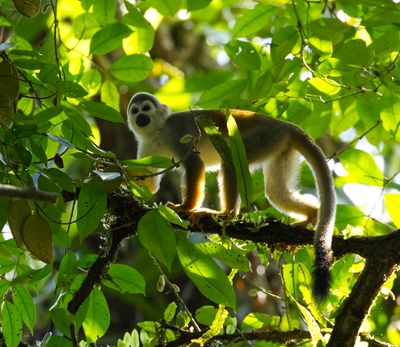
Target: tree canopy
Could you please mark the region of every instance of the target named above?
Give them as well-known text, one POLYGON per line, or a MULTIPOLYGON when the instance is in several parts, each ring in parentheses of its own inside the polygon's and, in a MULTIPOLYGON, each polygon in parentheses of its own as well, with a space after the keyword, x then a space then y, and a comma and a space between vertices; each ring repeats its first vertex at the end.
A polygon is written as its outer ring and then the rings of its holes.
MULTIPOLYGON (((240 0, 80 0, 0 0, 0 241, 0 344, 10 347, 38 344, 45 346, 238 346, 400 346, 399 282, 396 274, 400 261, 400 182, 399 178, 400 102, 400 6, 396 0, 240 0), (205 214, 200 220, 175 212, 164 203, 180 201, 174 158, 149 157, 135 160, 135 139, 125 126, 126 107, 133 92, 149 91, 175 111, 197 108, 241 109, 252 110, 300 125, 322 148, 332 169, 338 201, 333 248, 335 263, 331 270, 332 282, 328 298, 319 304, 312 296, 313 232, 270 206, 264 196, 262 172, 253 173, 249 207, 236 217, 226 218, 205 214), (165 174, 161 190, 154 197, 140 182, 154 171, 165 174)), ((307 165, 301 165, 299 186, 302 191, 316 195, 315 181, 307 165)), ((212 173, 207 174, 207 207, 218 208, 216 176, 212 173)))

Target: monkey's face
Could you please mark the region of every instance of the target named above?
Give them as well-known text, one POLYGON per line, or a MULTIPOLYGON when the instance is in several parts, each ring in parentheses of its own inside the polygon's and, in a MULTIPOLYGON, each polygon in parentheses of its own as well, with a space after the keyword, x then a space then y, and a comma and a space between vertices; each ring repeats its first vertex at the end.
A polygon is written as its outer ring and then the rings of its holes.
POLYGON ((165 123, 166 118, 168 115, 168 107, 159 103, 157 99, 152 96, 148 98, 138 98, 134 96, 131 100, 128 106, 127 114, 128 124, 130 128, 137 136, 156 135, 157 131, 163 127, 165 123))

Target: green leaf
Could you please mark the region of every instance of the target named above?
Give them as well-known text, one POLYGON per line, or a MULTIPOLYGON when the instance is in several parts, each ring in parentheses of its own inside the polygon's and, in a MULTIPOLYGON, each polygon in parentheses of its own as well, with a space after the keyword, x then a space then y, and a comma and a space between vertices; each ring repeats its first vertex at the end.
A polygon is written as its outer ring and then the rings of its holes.
POLYGON ((265 327, 278 326, 281 317, 272 315, 256 312, 251 312, 243 319, 242 328, 244 330, 257 330, 261 329, 265 327))
POLYGON ((318 37, 311 37, 308 39, 308 43, 312 50, 316 53, 323 57, 328 57, 332 56, 333 48, 331 40, 327 39, 323 39, 318 37))
POLYGON ((135 169, 141 169, 145 167, 162 168, 168 168, 172 167, 173 163, 171 159, 169 158, 158 156, 147 156, 142 158, 136 159, 131 159, 122 161, 122 164, 130 169, 134 170, 135 169))
POLYGON ((175 211, 168 207, 164 205, 160 205, 158 208, 159 213, 169 222, 173 224, 178 225, 186 229, 189 225, 190 223, 191 222, 182 220, 178 214, 175 211))
POLYGON ((74 253, 70 251, 66 253, 65 253, 62 259, 57 276, 56 283, 59 288, 69 287, 76 275, 78 265, 77 264, 77 259, 74 253))
POLYGON ((174 317, 176 313, 177 305, 175 302, 171 302, 167 307, 164 312, 164 317, 165 321, 170 322, 174 317))
POLYGON ((148 57, 142 54, 134 54, 132 55, 124 56, 115 61, 110 67, 109 72, 110 70, 111 74, 122 81, 133 82, 141 81, 145 79, 150 73, 152 69, 153 65, 152 60, 148 57))
POLYGON ((82 185, 78 198, 77 211, 77 226, 81 241, 95 231, 99 224, 106 210, 106 206, 107 200, 102 180, 98 177, 94 177, 82 185))
POLYGON ((103 293, 100 288, 95 288, 90 295, 85 301, 85 303, 87 306, 86 316, 83 322, 83 329, 87 339, 87 342, 91 343, 96 341, 106 333, 110 324, 110 314, 106 299, 105 298, 103 293))
POLYGON ((80 81, 81 84, 89 96, 93 96, 97 94, 100 88, 102 80, 102 77, 99 71, 95 69, 91 69, 91 70, 86 71, 83 75, 80 81))
POLYGON ((337 54, 336 57, 351 66, 362 67, 367 67, 371 65, 373 61, 374 55, 372 48, 369 46, 367 46, 365 41, 360 39, 356 39, 345 42, 340 50, 337 54))
POLYGON ((204 242, 195 244, 195 247, 200 251, 208 255, 218 259, 222 261, 225 265, 231 268, 239 269, 241 271, 245 272, 250 271, 250 264, 248 259, 243 252, 238 249, 227 249, 220 244, 212 242, 204 242))
POLYGON ((149 5, 147 6, 151 6, 155 8, 164 16, 174 16, 182 6, 182 0, 150 0, 148 1, 149 5))
POLYGON ((8 301, 5 301, 2 306, 1 317, 2 333, 7 347, 17 347, 21 341, 22 333, 22 322, 19 313, 17 309, 13 304, 8 301))
POLYGON ((102 85, 101 88, 100 98, 101 96, 101 102, 114 109, 118 111, 120 110, 120 95, 117 87, 114 82, 110 80, 106 80, 102 85))
POLYGON ((50 337, 43 346, 48 347, 73 347, 72 341, 71 340, 61 336, 55 335, 51 335, 50 337))
MULTIPOLYGON (((74 18, 72 25, 74 36, 78 39, 91 39, 96 32, 101 28, 99 23, 93 13, 83 13, 74 18)), ((111 4, 113 2, 107 1, 111 4)))
POLYGON ((31 295, 27 289, 21 285, 18 284, 13 287, 13 300, 14 304, 20 315, 23 321, 30 330, 33 335, 34 326, 36 319, 36 306, 31 295))
POLYGON ((157 210, 151 210, 144 215, 140 220, 138 226, 138 238, 141 243, 153 256, 166 266, 170 272, 172 263, 174 259, 176 251, 176 244, 174 232, 170 225, 161 215, 157 210))
POLYGON ((227 121, 228 135, 229 133, 231 153, 237 180, 238 189, 241 199, 241 203, 248 209, 250 205, 252 198, 253 191, 252 186, 252 181, 248 162, 247 157, 242 138, 237 127, 236 121, 231 114, 228 114, 227 121))
POLYGON ((142 275, 136 270, 130 266, 123 264, 111 264, 108 271, 108 275, 112 278, 103 281, 102 283, 118 291, 123 294, 125 293, 134 294, 145 294, 145 281, 142 275))
POLYGON ((328 95, 334 95, 340 92, 341 88, 339 84, 333 80, 332 80, 328 78, 315 77, 308 79, 307 82, 308 83, 316 89, 321 92, 328 95))
POLYGON ((88 94, 86 90, 80 85, 77 83, 70 81, 58 81, 55 85, 58 90, 59 90, 60 94, 70 98, 81 98, 87 95, 88 94))
POLYGON ((215 262, 212 258, 200 251, 192 244, 185 240, 180 240, 177 247, 179 259, 187 275, 193 282, 203 295, 215 303, 233 308, 234 310, 236 306, 236 298, 231 284, 226 274, 215 262))
POLYGON ((400 227, 400 194, 391 193, 389 194, 385 194, 384 196, 384 200, 386 208, 395 226, 398 228, 400 227))
POLYGON ((293 302, 294 301, 298 308, 305 322, 306 323, 311 336, 312 342, 311 340, 313 347, 317 347, 319 342, 324 340, 320 329, 318 324, 314 318, 309 310, 298 302, 292 297, 293 302))
POLYGON ((90 101, 83 101, 79 103, 78 107, 79 107, 87 111, 93 116, 109 121, 119 123, 124 123, 124 121, 120 113, 113 108, 104 104, 98 102, 90 101))
POLYGON ((187 9, 190 11, 193 11, 205 8, 206 7, 213 1, 211 0, 188 0, 186 1, 187 5, 187 9))
POLYGON ((277 9, 273 6, 265 4, 257 4, 254 9, 249 10, 245 11, 243 15, 237 19, 232 31, 233 38, 244 37, 248 37, 255 34, 264 27, 268 23, 277 9))
POLYGON ((239 99, 240 95, 247 85, 246 81, 242 80, 229 80, 204 91, 200 97, 198 104, 205 108, 221 107, 226 107, 226 102, 231 102, 235 100, 239 99))
POLYGON ((122 39, 130 35, 132 31, 129 28, 129 27, 120 22, 116 22, 107 25, 102 29, 95 33, 91 41, 90 52, 96 55, 102 55, 110 52, 121 46, 122 42, 122 39))
POLYGON ((375 162, 374 158, 368 153, 357 149, 349 149, 340 155, 339 158, 343 166, 349 174, 345 178, 347 182, 359 183, 362 184, 376 186, 382 186, 384 181, 383 173, 382 172, 375 162))
POLYGON ((116 4, 114 1, 104 0, 95 0, 97 1, 93 1, 93 14, 97 21, 103 25, 111 23, 116 19, 114 19, 116 12, 116 4))
POLYGON ((63 190, 65 190, 72 193, 75 192, 75 187, 73 182, 70 176, 64 172, 59 169, 55 168, 49 168, 51 169, 44 170, 45 174, 55 182, 56 182, 59 187, 63 190))
POLYGON ((237 64, 241 68, 245 70, 254 70, 259 68, 261 63, 259 54, 255 47, 250 43, 245 41, 237 40, 232 40, 226 44, 225 43, 224 49, 231 59, 233 63, 237 64))

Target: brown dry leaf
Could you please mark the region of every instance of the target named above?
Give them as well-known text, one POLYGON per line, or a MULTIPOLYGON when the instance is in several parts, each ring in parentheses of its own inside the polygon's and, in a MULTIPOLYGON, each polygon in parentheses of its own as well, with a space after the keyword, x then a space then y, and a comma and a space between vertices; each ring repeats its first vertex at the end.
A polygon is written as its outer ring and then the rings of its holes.
POLYGON ((31 216, 31 210, 26 200, 14 200, 9 207, 8 212, 8 222, 14 239, 16 243, 19 247, 24 244, 22 235, 23 229, 24 224, 28 217, 31 216))
POLYGON ((23 15, 29 18, 33 17, 39 12, 40 8, 40 0, 13 0, 15 6, 18 11, 19 12, 23 15))
POLYGON ((33 256, 46 263, 51 263, 53 260, 52 235, 51 229, 48 223, 44 218, 37 214, 32 215, 25 221, 22 234, 24 243, 27 248, 33 256))

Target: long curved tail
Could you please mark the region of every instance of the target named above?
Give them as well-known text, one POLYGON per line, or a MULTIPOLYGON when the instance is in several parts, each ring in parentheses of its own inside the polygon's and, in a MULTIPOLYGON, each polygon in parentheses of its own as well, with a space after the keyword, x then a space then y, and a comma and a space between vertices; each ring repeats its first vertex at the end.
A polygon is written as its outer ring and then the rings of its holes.
POLYGON ((336 211, 336 197, 333 179, 324 155, 320 148, 310 137, 301 130, 301 134, 298 138, 297 143, 297 147, 299 151, 304 157, 311 167, 316 181, 320 202, 320 207, 318 217, 318 221, 314 238, 315 258, 315 262, 313 276, 313 293, 315 298, 319 301, 324 300, 328 294, 330 286, 330 274, 329 270, 333 260, 332 249, 331 249, 334 227, 336 211))

